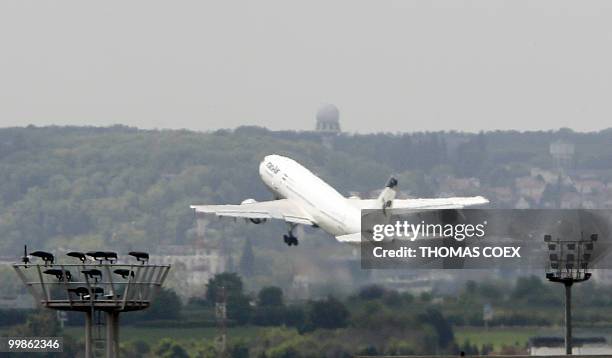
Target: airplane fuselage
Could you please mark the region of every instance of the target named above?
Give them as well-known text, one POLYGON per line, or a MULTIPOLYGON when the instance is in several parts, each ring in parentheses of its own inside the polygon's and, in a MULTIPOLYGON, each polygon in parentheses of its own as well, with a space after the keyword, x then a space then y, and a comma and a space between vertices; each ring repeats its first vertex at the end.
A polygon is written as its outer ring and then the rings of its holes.
POLYGON ((269 155, 259 164, 259 173, 262 180, 277 198, 285 198, 298 202, 303 209, 314 218, 318 226, 327 232, 335 236, 360 232, 360 210, 349 203, 341 194, 310 171, 292 159, 277 155, 269 155))

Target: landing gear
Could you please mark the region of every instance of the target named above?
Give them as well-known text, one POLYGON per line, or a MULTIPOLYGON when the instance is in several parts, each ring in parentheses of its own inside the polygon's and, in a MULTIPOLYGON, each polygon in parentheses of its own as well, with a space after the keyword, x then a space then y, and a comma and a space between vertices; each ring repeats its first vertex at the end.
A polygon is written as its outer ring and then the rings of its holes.
POLYGON ((291 226, 290 224, 290 229, 288 233, 289 234, 283 235, 284 242, 289 246, 295 245, 296 246, 299 244, 298 239, 293 233, 294 228, 295 230, 296 224, 292 224, 291 226))
POLYGON ((293 245, 297 246, 299 243, 298 238, 294 236, 290 233, 289 235, 283 235, 284 242, 289 246, 293 245))

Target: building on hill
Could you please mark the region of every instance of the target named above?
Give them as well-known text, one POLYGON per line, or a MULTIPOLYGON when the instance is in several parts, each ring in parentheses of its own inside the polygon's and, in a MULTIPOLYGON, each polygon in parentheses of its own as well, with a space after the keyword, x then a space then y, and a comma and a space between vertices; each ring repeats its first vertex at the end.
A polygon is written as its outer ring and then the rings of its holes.
POLYGON ((216 245, 206 242, 200 242, 195 245, 162 245, 158 246, 156 253, 152 255, 152 261, 165 265, 172 265, 175 276, 175 291, 185 300, 191 297, 202 296, 205 292, 205 287, 208 280, 216 274, 225 271, 225 263, 223 258, 219 253, 219 249, 216 245))
POLYGON ((558 140, 551 143, 550 142, 549 151, 553 158, 555 166, 560 170, 566 169, 571 167, 573 161, 575 150, 574 144, 563 140, 558 140))
POLYGON ((323 104, 318 110, 316 116, 316 131, 320 133, 337 134, 341 132, 340 124, 339 119, 339 110, 335 105, 331 104, 323 104))
POLYGON ((339 119, 339 110, 334 104, 323 104, 318 110, 316 114, 316 132, 320 134, 322 144, 329 149, 333 149, 335 136, 339 134, 341 130, 339 119))
POLYGON ((195 232, 197 239, 194 244, 184 245, 158 245, 156 252, 152 253, 152 261, 162 264, 169 264, 173 266, 173 271, 178 272, 174 281, 176 286, 174 288, 183 299, 204 295, 207 282, 216 274, 226 272, 228 264, 223 245, 215 240, 207 239, 205 235, 207 222, 205 218, 197 218, 196 223, 195 232))

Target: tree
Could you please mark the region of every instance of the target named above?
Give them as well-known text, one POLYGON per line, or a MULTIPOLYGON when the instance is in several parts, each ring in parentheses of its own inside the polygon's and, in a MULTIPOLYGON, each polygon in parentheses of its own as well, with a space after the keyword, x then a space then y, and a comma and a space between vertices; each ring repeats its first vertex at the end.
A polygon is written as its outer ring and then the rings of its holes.
POLYGON ((454 340, 454 333, 451 324, 447 321, 439 310, 432 308, 428 308, 425 312, 418 317, 419 321, 423 323, 429 324, 433 326, 437 333, 438 339, 438 346, 444 348, 448 347, 454 340))
MULTIPOLYGON (((8 332, 8 336, 21 337, 53 337, 64 336, 56 316, 56 312, 50 310, 45 309, 31 313, 28 317, 25 324, 15 327, 8 332)), ((39 357, 74 357, 80 349, 80 347, 71 336, 65 336, 63 344, 63 352, 59 354, 53 353, 41 353, 39 357)), ((26 353, 16 353, 15 356, 22 356, 27 357, 32 354, 26 353)))
POLYGON ((269 287, 265 287, 261 289, 258 295, 258 305, 252 317, 252 322, 257 325, 268 326, 274 326, 283 324, 285 319, 285 310, 282 290, 277 287, 271 286, 269 287))
POLYGON ((361 288, 358 294, 358 297, 363 300, 368 300, 379 299, 383 297, 385 293, 385 289, 381 286, 373 284, 361 288))
POLYGON ((223 273, 217 274, 210 279, 207 285, 206 298, 209 303, 214 305, 218 300, 220 298, 221 288, 223 288, 227 297, 235 297, 243 295, 243 284, 239 275, 235 273, 225 272, 223 273))
POLYGON ((250 317, 251 312, 250 299, 243 292, 243 285, 242 280, 238 274, 225 272, 226 273, 217 274, 210 279, 207 285, 206 299, 209 305, 215 305, 221 298, 222 289, 225 291, 225 299, 227 303, 227 317, 234 320, 240 324, 244 324, 248 322, 250 317))
POLYGON ((150 309, 142 312, 142 319, 149 320, 165 319, 168 320, 175 320, 180 318, 180 314, 182 307, 182 302, 176 292, 170 289, 161 288, 155 297, 155 299, 150 309))
POLYGON ((185 349, 181 346, 175 341, 169 338, 163 338, 155 348, 154 348, 153 352, 156 357, 165 358, 189 358, 189 356, 185 349))
POLYGON ((243 342, 238 342, 230 347, 228 352, 230 357, 233 358, 249 358, 249 350, 247 345, 243 342))
POLYGON ((61 335, 61 329, 57 319, 55 311, 47 310, 40 310, 29 315, 24 325, 16 327, 12 335, 19 336, 43 336, 52 337, 61 335))
POLYGON ((529 277, 519 277, 511 294, 512 299, 516 301, 520 301, 531 304, 540 305, 553 305, 560 304, 561 301, 559 296, 555 294, 550 286, 545 286, 540 278, 533 275, 529 277))
POLYGON ((293 305, 289 306, 285 309, 284 322, 287 326, 294 327, 299 327, 303 326, 305 318, 305 314, 304 310, 302 306, 293 305))
POLYGON ((151 351, 149 346, 146 342, 139 340, 134 341, 130 341, 124 344, 121 344, 120 351, 120 356, 128 358, 136 358, 145 356, 151 351))
POLYGON ((263 307, 264 306, 275 307, 284 306, 283 297, 283 293, 281 288, 274 286, 268 286, 270 287, 265 287, 261 289, 258 295, 258 305, 263 307))
POLYGON ((333 329, 345 327, 347 326, 348 320, 350 313, 343 303, 331 296, 324 300, 316 301, 311 303, 308 319, 314 328, 320 328, 333 329))
POLYGON ((251 309, 250 299, 245 295, 234 296, 228 297, 227 306, 227 314, 228 318, 234 320, 239 324, 245 324, 249 322, 251 315, 252 307, 251 309))

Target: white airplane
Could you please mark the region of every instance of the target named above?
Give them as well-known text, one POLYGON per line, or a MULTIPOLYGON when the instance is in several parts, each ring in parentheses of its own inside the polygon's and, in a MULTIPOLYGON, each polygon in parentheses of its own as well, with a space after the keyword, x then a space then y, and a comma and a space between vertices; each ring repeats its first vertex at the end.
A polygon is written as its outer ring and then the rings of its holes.
POLYGON ((269 219, 278 219, 287 222, 290 226, 288 234, 283 236, 287 245, 298 245, 298 241, 293 232, 298 224, 319 227, 342 242, 361 242, 361 209, 408 209, 412 210, 427 209, 458 209, 477 205, 488 204, 488 200, 482 196, 426 199, 395 199, 397 180, 392 177, 388 182, 386 187, 376 199, 361 199, 357 197, 346 198, 325 182, 310 171, 292 159, 278 155, 267 155, 259 165, 259 173, 262 180, 278 200, 259 202, 248 198, 238 205, 195 205, 189 206, 198 213, 207 213, 222 217, 244 218, 256 224, 262 223, 269 219))

